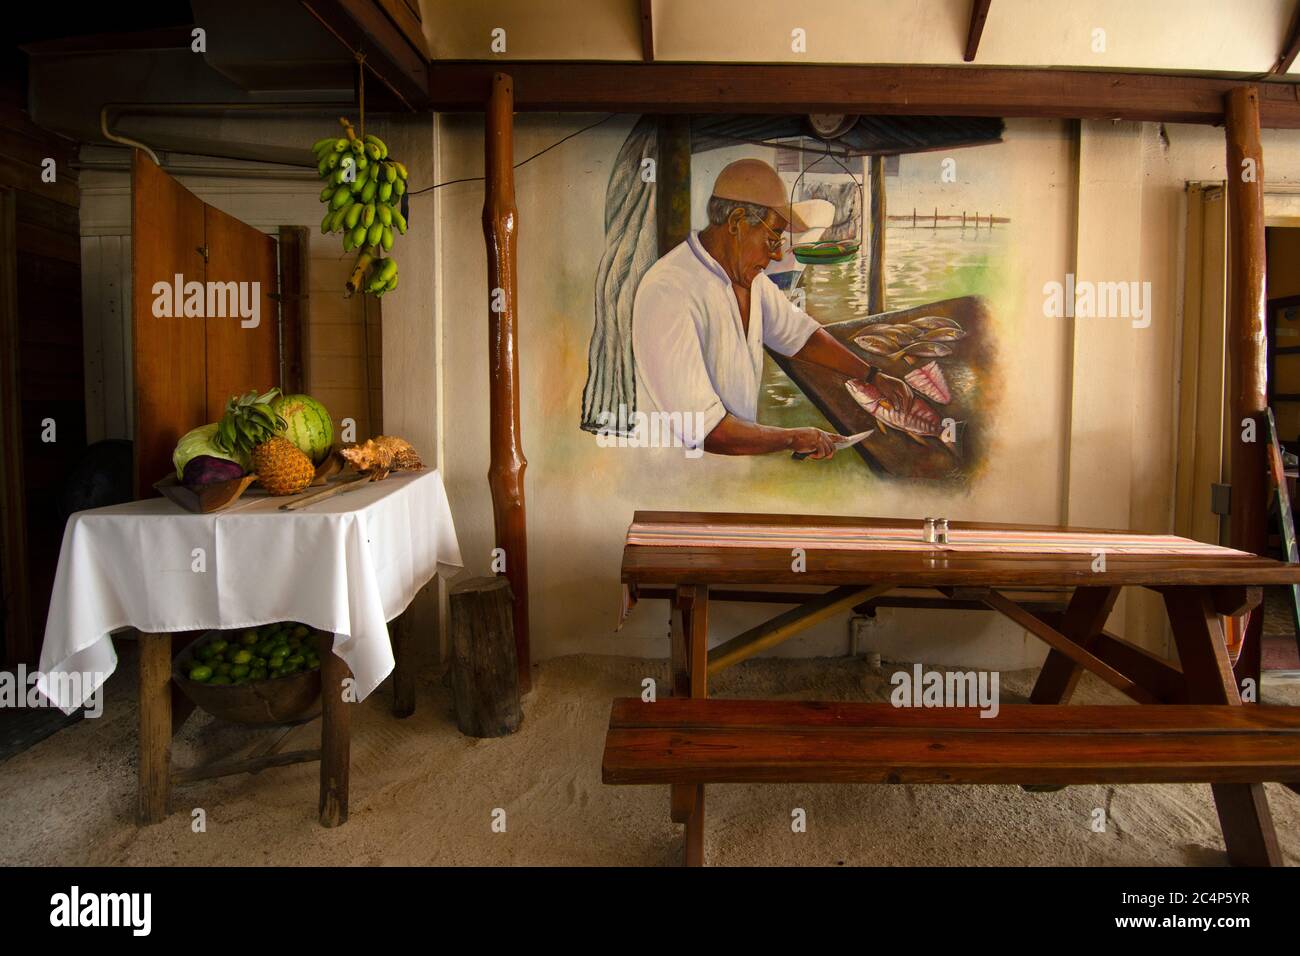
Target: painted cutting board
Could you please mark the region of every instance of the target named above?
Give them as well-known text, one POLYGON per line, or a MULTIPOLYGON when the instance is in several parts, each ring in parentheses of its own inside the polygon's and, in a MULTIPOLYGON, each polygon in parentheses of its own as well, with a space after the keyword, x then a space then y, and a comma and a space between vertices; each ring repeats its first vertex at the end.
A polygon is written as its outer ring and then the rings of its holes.
POLYGON ((874 472, 901 478, 959 481, 969 477, 970 466, 984 455, 982 422, 987 405, 994 350, 986 304, 982 297, 966 296, 823 326, 831 335, 869 362, 900 379, 933 361, 938 364, 950 395, 948 403, 921 397, 938 418, 955 422, 956 442, 950 445, 935 437, 914 438, 905 431, 882 424, 855 401, 845 386, 846 377, 831 370, 770 352, 774 360, 839 433, 849 435, 875 427, 877 432, 853 448, 874 472), (891 357, 870 352, 854 341, 876 328, 907 325, 931 317, 942 318, 965 334, 961 338, 944 342, 953 352, 936 357, 905 355, 891 357))

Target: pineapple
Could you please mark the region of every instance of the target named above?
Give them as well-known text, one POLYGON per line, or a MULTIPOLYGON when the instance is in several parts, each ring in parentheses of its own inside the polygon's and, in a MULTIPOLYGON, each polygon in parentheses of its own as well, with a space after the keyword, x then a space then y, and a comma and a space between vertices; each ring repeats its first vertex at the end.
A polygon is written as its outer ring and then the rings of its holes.
POLYGON ((315 469, 309 457, 288 440, 282 437, 274 437, 253 447, 252 458, 253 468, 262 484, 270 494, 277 496, 296 494, 306 489, 315 478, 315 469))
POLYGON ((279 435, 287 427, 284 419, 274 413, 269 403, 279 395, 279 388, 273 388, 260 395, 253 391, 229 399, 213 442, 223 451, 230 453, 238 451, 249 457, 261 484, 273 495, 280 496, 294 494, 303 490, 314 480, 315 470, 310 459, 291 442, 279 435))

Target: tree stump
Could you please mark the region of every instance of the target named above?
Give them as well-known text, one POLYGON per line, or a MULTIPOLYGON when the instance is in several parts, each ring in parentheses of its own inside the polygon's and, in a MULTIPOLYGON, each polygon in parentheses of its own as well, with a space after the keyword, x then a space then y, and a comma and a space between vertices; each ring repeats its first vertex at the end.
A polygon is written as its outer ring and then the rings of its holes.
POLYGON ((502 577, 471 579, 453 586, 449 595, 452 662, 451 673, 457 723, 462 734, 474 737, 499 737, 515 732, 522 719, 517 658, 512 617, 513 596, 508 579, 502 577))

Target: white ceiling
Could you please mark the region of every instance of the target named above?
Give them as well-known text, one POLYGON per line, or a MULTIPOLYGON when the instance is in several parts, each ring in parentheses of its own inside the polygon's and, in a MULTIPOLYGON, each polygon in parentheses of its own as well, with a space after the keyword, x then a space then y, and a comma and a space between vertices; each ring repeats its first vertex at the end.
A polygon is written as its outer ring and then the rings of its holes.
MULTIPOLYGON (((993 0, 976 59, 976 65, 1262 75, 1271 69, 1283 47, 1296 0, 993 0), (1094 49, 1096 30, 1104 31, 1104 49, 1094 49)), ((972 0, 652 0, 656 60, 687 62, 787 62, 877 64, 962 64, 972 0), (794 29, 804 30, 806 53, 791 50, 794 29)), ((584 60, 639 61, 642 57, 639 0, 420 0, 426 38, 434 59, 449 60, 584 60), (506 53, 494 53, 490 46, 494 28, 505 29, 506 53)), ((1300 62, 1288 74, 1300 79, 1300 62)))

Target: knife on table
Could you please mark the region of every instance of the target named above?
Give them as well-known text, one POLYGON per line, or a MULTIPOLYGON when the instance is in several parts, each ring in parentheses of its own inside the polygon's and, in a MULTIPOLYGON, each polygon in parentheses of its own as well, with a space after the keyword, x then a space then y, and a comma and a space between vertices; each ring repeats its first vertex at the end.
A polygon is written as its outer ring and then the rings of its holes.
MULTIPOLYGON (((875 429, 869 429, 865 431, 851 436, 848 436, 833 444, 837 452, 851 447, 875 433, 875 429)), ((796 452, 792 454, 792 458, 796 460, 804 460, 812 453, 806 452, 796 452)))

